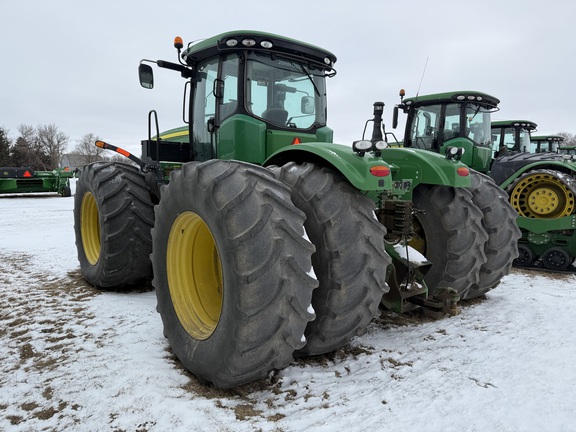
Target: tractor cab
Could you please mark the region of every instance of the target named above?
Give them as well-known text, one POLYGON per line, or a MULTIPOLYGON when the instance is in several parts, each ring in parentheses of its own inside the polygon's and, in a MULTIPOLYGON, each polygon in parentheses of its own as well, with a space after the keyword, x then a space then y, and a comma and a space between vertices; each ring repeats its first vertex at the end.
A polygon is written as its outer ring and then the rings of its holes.
MULTIPOLYGON (((336 58, 332 53, 315 46, 276 35, 249 31, 232 31, 190 45, 183 50, 181 39, 177 38, 175 44, 179 54, 179 64, 162 61, 152 62, 162 67, 178 71, 187 79, 184 101, 184 120, 187 126, 157 134, 164 141, 160 147, 155 142, 143 143, 143 153, 169 152, 171 142, 180 149, 179 162, 202 161, 213 159, 233 159, 260 164, 282 147, 305 142, 332 142, 334 132, 326 126, 327 101, 326 96, 326 78, 337 74, 333 68, 336 58)), ((146 88, 153 88, 152 69, 144 59, 139 68, 141 84, 146 88)), ((163 154, 154 154, 154 160, 163 160, 163 154)), ((175 158, 173 153, 164 156, 175 158)))
POLYGON ((536 131, 537 124, 533 122, 525 120, 504 120, 502 121, 493 121, 491 125, 493 146, 493 153, 495 158, 502 156, 523 152, 532 152, 531 139, 531 133, 536 131))
POLYGON ((559 135, 543 135, 539 136, 532 136, 530 139, 530 153, 553 153, 574 154, 573 149, 565 147, 561 147, 565 137, 559 135), (572 149, 572 152, 568 151, 572 149))
POLYGON ((497 110, 499 99, 483 93, 466 91, 442 93, 403 99, 404 94, 403 89, 400 93, 401 103, 395 107, 393 127, 397 126, 398 110, 402 109, 407 116, 404 138, 404 147, 420 148, 443 154, 454 152, 463 163, 481 172, 488 172, 492 156, 492 146, 490 124, 491 113, 497 110))

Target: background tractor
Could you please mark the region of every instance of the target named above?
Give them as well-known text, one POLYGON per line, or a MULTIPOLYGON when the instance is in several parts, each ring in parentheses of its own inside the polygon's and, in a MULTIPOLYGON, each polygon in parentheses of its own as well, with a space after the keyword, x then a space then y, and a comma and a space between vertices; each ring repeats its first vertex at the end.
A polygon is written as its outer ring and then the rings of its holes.
POLYGON ((571 146, 562 146, 562 144, 565 139, 562 135, 539 135, 537 136, 531 136, 530 139, 531 144, 530 147, 530 151, 534 153, 538 153, 547 152, 552 153, 571 154, 568 152, 574 148, 571 146))
POLYGON ((28 167, 0 167, 0 194, 8 193, 11 194, 32 193, 53 192, 57 193, 64 197, 71 197, 70 178, 74 177, 74 172, 69 170, 68 168, 56 169, 52 171, 36 171, 28 167))
POLYGON ((489 175, 497 185, 508 193, 510 203, 517 214, 517 223, 523 233, 518 242, 518 258, 514 261, 518 266, 541 267, 558 271, 573 269, 572 264, 576 255, 576 243, 574 237, 575 219, 576 163, 570 159, 554 153, 530 153, 530 131, 536 128, 536 123, 522 120, 490 122, 490 113, 496 110, 499 100, 487 94, 473 91, 435 94, 403 99, 395 110, 394 125, 397 125, 397 113, 400 108, 407 114, 407 119, 404 146, 425 148, 437 152, 444 152, 451 148, 461 149, 463 153, 461 161, 477 172, 489 175))
MULTIPOLYGON (((82 167, 75 195, 75 234, 81 270, 87 281, 100 288, 117 288, 134 284, 152 276, 165 333, 181 363, 201 380, 226 389, 264 377, 272 370, 284 367, 296 356, 324 354, 346 344, 351 338, 364 332, 382 302, 401 311, 419 306, 436 315, 453 311, 457 300, 477 287, 485 270, 487 234, 482 224, 483 212, 471 201, 469 169, 454 157, 390 147, 381 139, 359 140, 349 145, 333 144, 333 131, 327 125, 326 79, 334 76, 335 55, 319 47, 273 34, 250 31, 232 31, 184 47, 181 38, 174 39, 179 62, 143 60, 139 67, 140 85, 151 90, 155 83, 150 63, 176 72, 185 79, 184 116, 186 126, 160 133, 155 110, 148 117, 148 139, 143 141, 141 158, 100 140, 95 145, 124 154, 135 164, 100 162, 82 167)), ((375 116, 381 123, 382 105, 375 105, 375 116)), ((511 259, 499 265, 508 270, 511 259)), ((498 267, 498 278, 505 272, 498 267)))
POLYGON ((537 124, 533 122, 525 120, 502 120, 491 122, 491 128, 494 157, 503 156, 507 154, 523 152, 532 152, 531 139, 531 133, 537 130, 537 124))

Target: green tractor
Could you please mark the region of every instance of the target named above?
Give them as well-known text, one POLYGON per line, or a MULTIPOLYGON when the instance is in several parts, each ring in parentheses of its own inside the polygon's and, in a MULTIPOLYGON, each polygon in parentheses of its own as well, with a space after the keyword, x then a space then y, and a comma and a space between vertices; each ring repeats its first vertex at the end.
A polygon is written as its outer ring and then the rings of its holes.
POLYGON ((49 171, 36 171, 28 167, 0 167, 0 194, 12 194, 35 193, 52 192, 57 193, 64 197, 71 197, 70 178, 74 177, 74 172, 66 168, 62 168, 49 171))
POLYGON ((530 140, 531 144, 530 151, 533 153, 542 153, 546 152, 550 153, 571 154, 570 151, 573 151, 574 147, 570 146, 563 146, 562 144, 565 138, 560 135, 540 135, 536 136, 531 136, 530 140))
MULTIPOLYGON (((100 140, 95 145, 122 153, 134 163, 98 162, 82 168, 77 184, 74 213, 76 241, 81 270, 87 281, 100 288, 122 288, 152 277, 165 334, 180 362, 201 380, 225 389, 250 382, 288 365, 295 356, 319 355, 335 350, 364 331, 383 303, 402 311, 418 306, 434 314, 453 313, 457 301, 484 283, 481 274, 488 272, 485 246, 489 236, 482 225, 483 213, 471 200, 469 169, 454 157, 387 147, 383 139, 359 140, 349 145, 333 144, 333 131, 327 125, 326 80, 335 75, 336 56, 322 48, 273 34, 250 31, 232 31, 184 47, 181 38, 174 39, 179 62, 143 60, 138 68, 142 87, 150 89, 155 85, 151 63, 179 74, 185 81, 183 112, 185 127, 160 133, 155 110, 148 116, 148 139, 143 141, 141 158, 100 140)), ((495 270, 500 278, 511 262, 511 256, 495 270)), ((383 105, 374 106, 380 122, 383 105)))
POLYGON ((537 130, 537 124, 533 122, 525 120, 503 120, 499 121, 491 121, 492 138, 495 158, 511 153, 528 152, 532 152, 531 137, 531 133, 537 130))
MULTIPOLYGON (((499 100, 484 93, 472 91, 435 94, 405 99, 401 90, 401 103, 396 107, 393 123, 397 124, 398 110, 402 109, 407 116, 404 147, 424 148, 437 152, 454 151, 458 154, 462 153, 461 161, 477 172, 490 176, 499 187, 507 192, 509 201, 518 216, 517 223, 523 233, 518 242, 518 258, 513 262, 518 266, 543 268, 555 271, 573 270, 572 262, 576 256, 576 210, 574 196, 576 192, 576 163, 568 157, 554 153, 530 153, 530 131, 536 128, 536 123, 521 120, 490 122, 490 114, 497 109, 499 100)), ((473 173, 472 178, 479 176, 473 173)))

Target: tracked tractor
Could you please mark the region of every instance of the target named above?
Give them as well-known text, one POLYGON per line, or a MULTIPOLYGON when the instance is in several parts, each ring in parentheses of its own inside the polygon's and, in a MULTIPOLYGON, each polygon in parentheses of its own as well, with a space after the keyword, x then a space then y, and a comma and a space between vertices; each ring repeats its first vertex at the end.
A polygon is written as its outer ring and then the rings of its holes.
MULTIPOLYGON (((518 241, 518 257, 514 262, 517 266, 532 267, 542 267, 554 271, 573 270, 572 263, 576 254, 576 244, 574 237, 576 222, 574 195, 576 191, 576 164, 571 159, 555 153, 530 153, 530 131, 537 127, 533 122, 516 120, 490 123, 490 113, 497 110, 499 100, 482 92, 469 91, 436 94, 404 99, 401 91, 401 103, 396 107, 393 123, 397 124, 397 114, 400 109, 407 114, 407 119, 404 146, 425 148, 440 153, 451 151, 463 154, 461 161, 477 172, 488 175, 499 187, 507 192, 509 201, 518 216, 516 221, 523 234, 518 241)), ((473 172, 472 177, 479 177, 473 172)))
POLYGON ((143 60, 138 68, 142 87, 154 88, 153 65, 176 72, 184 79, 183 128, 160 132, 155 110, 148 116, 148 139, 143 141, 140 158, 101 140, 96 145, 123 154, 134 163, 98 162, 82 168, 75 193, 75 234, 81 270, 88 282, 102 288, 122 288, 152 277, 165 334, 180 362, 202 381, 226 388, 251 382, 288 365, 294 356, 322 355, 346 344, 351 338, 364 332, 385 298, 400 311, 419 306, 433 313, 451 312, 459 298, 477 285, 486 259, 487 234, 482 225, 482 211, 471 201, 469 169, 455 158, 416 150, 387 148, 383 139, 359 140, 345 145, 333 143, 333 131, 327 125, 326 81, 335 75, 336 56, 325 49, 278 35, 253 31, 232 31, 186 46, 176 37, 177 62, 143 60), (424 255, 409 244, 410 240, 426 246, 424 255))

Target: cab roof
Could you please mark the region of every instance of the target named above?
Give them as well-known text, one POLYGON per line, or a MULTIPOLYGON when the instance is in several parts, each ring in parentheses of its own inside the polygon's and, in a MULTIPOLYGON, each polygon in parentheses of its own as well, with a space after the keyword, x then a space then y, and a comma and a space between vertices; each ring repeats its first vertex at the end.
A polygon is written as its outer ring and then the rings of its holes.
POLYGON ((259 51, 270 51, 280 53, 321 64, 328 69, 332 67, 337 59, 335 55, 328 51, 317 46, 279 35, 263 32, 251 30, 236 30, 219 34, 197 42, 192 42, 183 50, 182 55, 183 60, 190 64, 194 64, 217 55, 226 51, 250 50, 259 51), (249 45, 243 44, 244 40, 250 40, 249 45))
POLYGON ((409 106, 417 106, 430 105, 442 103, 447 103, 470 102, 481 104, 495 109, 500 102, 500 100, 493 96, 482 92, 466 90, 467 91, 456 91, 423 95, 404 99, 403 104, 409 106))

